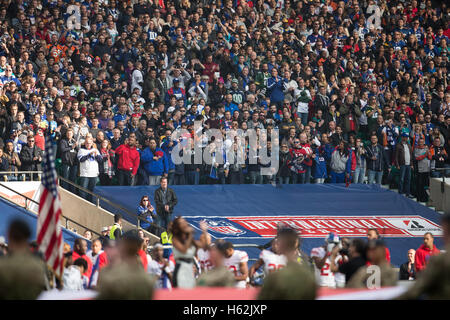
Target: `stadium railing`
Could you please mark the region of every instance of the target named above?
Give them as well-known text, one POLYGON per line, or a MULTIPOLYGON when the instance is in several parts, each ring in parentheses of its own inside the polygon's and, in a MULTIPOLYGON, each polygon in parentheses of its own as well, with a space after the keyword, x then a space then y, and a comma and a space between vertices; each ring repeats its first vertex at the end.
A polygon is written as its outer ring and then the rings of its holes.
MULTIPOLYGON (((133 217, 137 221, 136 225, 139 230, 140 226, 140 221, 144 219, 135 213, 130 211, 123 207, 79 185, 59 175, 58 176, 58 182, 61 187, 61 181, 74 187, 78 192, 81 191, 92 196, 95 200, 95 205, 100 208, 109 211, 108 209, 101 206, 101 201, 119 211, 119 213, 124 213, 128 216, 133 217)), ((4 175, 5 182, 12 182, 17 181, 21 182, 26 181, 40 181, 43 171, 2 171, 0 174, 4 175), (9 179, 14 176, 13 180, 9 179)), ((157 237, 165 230, 153 223, 153 229, 158 234, 152 233, 157 237)))
MULTIPOLYGON (((38 208, 39 204, 40 203, 36 201, 7 186, 2 183, 0 183, 0 187, 4 188, 11 192, 12 192, 21 197, 24 199, 24 204, 19 203, 5 197, 2 197, 2 199, 6 200, 16 205, 18 205, 26 210, 31 212, 35 214, 39 214, 36 211, 31 208, 30 204, 35 204, 38 208)), ((70 228, 69 223, 70 223, 89 231, 94 235, 98 236, 100 238, 101 234, 67 217, 63 215, 60 216, 65 220, 65 224, 61 224, 67 229, 70 230, 70 228)))

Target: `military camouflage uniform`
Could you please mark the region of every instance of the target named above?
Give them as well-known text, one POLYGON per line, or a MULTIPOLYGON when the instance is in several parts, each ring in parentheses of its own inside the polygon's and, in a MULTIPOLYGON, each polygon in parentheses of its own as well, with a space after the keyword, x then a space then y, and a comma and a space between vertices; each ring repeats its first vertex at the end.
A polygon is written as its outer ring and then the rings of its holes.
POLYGON ((208 271, 200 276, 197 280, 197 286, 214 287, 234 287, 236 283, 234 276, 228 268, 224 267, 219 267, 208 271))
MULTIPOLYGON (((364 266, 359 269, 350 279, 347 284, 347 288, 367 288, 370 283, 368 285, 368 278, 374 275, 373 271, 369 271, 368 266, 364 266)), ((381 280, 379 284, 381 287, 394 286, 396 285, 398 278, 398 273, 387 263, 385 263, 377 266, 380 268, 380 276, 381 280)))
POLYGON ((312 272, 310 268, 295 262, 289 262, 286 267, 269 275, 265 280, 258 297, 261 300, 315 300, 317 293, 317 286, 314 273, 312 272))
POLYGON ((0 299, 8 299, 19 300, 17 299, 33 300, 37 298, 41 292, 46 289, 46 270, 42 261, 30 254, 23 254, 19 253, 10 255, 0 258, 0 299))

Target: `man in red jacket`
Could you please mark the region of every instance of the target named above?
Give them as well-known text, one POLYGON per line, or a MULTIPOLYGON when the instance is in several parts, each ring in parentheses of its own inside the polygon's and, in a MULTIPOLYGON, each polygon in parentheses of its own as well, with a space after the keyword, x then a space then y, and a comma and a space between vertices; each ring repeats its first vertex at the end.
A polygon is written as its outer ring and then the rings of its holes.
POLYGON ((116 148, 115 152, 118 157, 118 168, 117 172, 119 185, 127 186, 132 185, 132 180, 136 175, 139 167, 140 159, 140 155, 136 148, 136 139, 134 136, 130 136, 130 137, 126 139, 125 143, 116 148))
POLYGON ((78 258, 82 258, 86 260, 88 265, 88 267, 84 274, 82 274, 89 278, 91 277, 91 274, 93 265, 91 259, 86 255, 87 249, 87 241, 81 238, 77 238, 74 243, 74 248, 72 256, 73 261, 77 260, 78 258))
POLYGON ((415 263, 414 264, 416 269, 416 273, 421 271, 424 270, 431 256, 436 255, 440 253, 440 251, 434 244, 434 237, 431 233, 427 232, 424 236, 424 244, 421 245, 416 251, 415 259, 415 263))

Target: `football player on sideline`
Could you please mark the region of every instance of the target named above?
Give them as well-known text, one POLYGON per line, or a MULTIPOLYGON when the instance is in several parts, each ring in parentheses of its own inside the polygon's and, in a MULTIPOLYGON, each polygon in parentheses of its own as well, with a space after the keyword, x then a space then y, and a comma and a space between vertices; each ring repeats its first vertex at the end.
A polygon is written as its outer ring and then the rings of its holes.
POLYGON ((264 272, 266 276, 270 273, 278 270, 286 266, 287 260, 284 255, 279 254, 279 242, 276 237, 272 243, 272 248, 269 250, 265 249, 261 251, 259 258, 252 266, 250 269, 249 274, 250 279, 252 279, 254 275, 256 270, 257 270, 262 266, 264 266, 264 272))
POLYGON ((330 233, 325 240, 325 244, 320 247, 313 248, 310 255, 314 263, 314 267, 315 271, 316 279, 319 286, 324 287, 336 288, 336 281, 334 273, 330 269, 330 257, 332 249, 336 246, 340 244, 339 237, 336 233, 330 233))
POLYGON ((203 233, 200 237, 200 241, 202 242, 203 246, 197 249, 197 259, 200 265, 200 273, 204 273, 212 269, 213 267, 210 257, 211 236, 211 235, 207 233, 203 233))
POLYGON ((220 246, 225 258, 224 264, 228 269, 234 273, 236 282, 236 288, 246 288, 249 281, 248 273, 249 275, 248 266, 248 254, 244 251, 239 250, 235 250, 231 242, 226 242, 220 246))

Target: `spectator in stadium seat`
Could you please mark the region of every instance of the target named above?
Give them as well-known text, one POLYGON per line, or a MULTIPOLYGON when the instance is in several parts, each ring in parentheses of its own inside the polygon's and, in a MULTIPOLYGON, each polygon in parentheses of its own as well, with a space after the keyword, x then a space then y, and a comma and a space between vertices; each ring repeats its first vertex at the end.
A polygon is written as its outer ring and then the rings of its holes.
POLYGON ((409 249, 408 251, 407 258, 408 256, 408 261, 400 265, 399 276, 399 280, 414 280, 416 279, 415 266, 414 261, 415 263, 415 250, 413 249, 409 249))
POLYGON ((9 166, 7 171, 11 172, 11 173, 8 177, 8 181, 17 181, 18 177, 15 173, 15 172, 19 171, 20 166, 21 168, 21 163, 19 155, 14 151, 14 143, 11 141, 6 141, 4 154, 8 161, 9 166))
MULTIPOLYGON (((74 138, 74 134, 73 129, 69 128, 66 132, 66 136, 60 141, 59 149, 61 154, 61 163, 62 161, 61 169, 62 177, 74 183, 76 183, 77 176, 78 172, 78 162, 77 155, 79 148, 74 138)), ((61 180, 61 186, 71 191, 71 192, 75 192, 75 187, 61 180)))
POLYGON ((154 197, 154 203, 155 201, 157 215, 156 224, 163 229, 167 229, 169 223, 175 206, 177 205, 178 201, 176 194, 171 188, 168 188, 168 181, 167 177, 162 177, 160 183, 160 187, 155 190, 154 197))
POLYGON ((137 214, 143 219, 140 222, 139 226, 144 229, 150 232, 154 232, 151 230, 152 222, 153 224, 153 219, 156 218, 156 213, 153 206, 151 204, 148 196, 143 196, 138 207, 138 212, 137 214))
POLYGON ((371 144, 366 147, 367 158, 368 180, 368 184, 372 184, 375 183, 381 185, 383 173, 383 171, 386 165, 385 160, 383 147, 378 144, 378 138, 375 134, 371 136, 371 144))
MULTIPOLYGON (((3 151, 4 150, 0 148, 0 173, 3 172, 7 171, 9 167, 9 163, 7 158, 4 154, 3 151)), ((0 174, 0 180, 3 181, 7 181, 8 178, 6 174, 0 174)))
POLYGON ((413 154, 411 145, 409 143, 409 135, 406 133, 401 133, 401 142, 396 145, 394 160, 395 166, 400 170, 400 174, 398 188, 399 194, 403 194, 408 197, 412 197, 410 193, 411 177, 411 169, 413 169, 413 154))
POLYGON ((151 138, 146 141, 147 147, 141 153, 141 157, 140 159, 148 176, 149 180, 149 185, 155 185, 159 184, 162 176, 166 177, 168 174, 168 162, 165 154, 162 149, 157 147, 156 138, 151 138))
POLYGON ((428 263, 431 256, 436 255, 440 253, 440 251, 434 244, 434 237, 431 232, 427 232, 424 236, 424 243, 416 250, 414 266, 417 274, 424 270, 426 267, 428 263))
POLYGON ((345 183, 350 179, 351 169, 351 151, 348 146, 346 142, 341 141, 338 146, 333 152, 331 156, 330 166, 331 170, 330 175, 331 173, 331 183, 345 183))
POLYGON ((367 162, 366 161, 366 151, 363 143, 361 138, 356 138, 355 150, 356 168, 353 177, 353 183, 357 183, 361 184, 364 183, 364 178, 365 180, 367 162))
MULTIPOLYGON (((102 163, 103 159, 100 153, 97 149, 93 147, 93 138, 89 136, 85 139, 84 147, 79 150, 77 154, 77 157, 80 163, 80 186, 92 192, 94 190, 99 174, 99 163, 102 163)), ((80 190, 80 196, 88 201, 93 202, 93 197, 92 195, 80 190)))
POLYGON ((426 191, 429 185, 430 165, 430 161, 432 157, 429 149, 427 145, 425 145, 425 138, 420 138, 417 146, 415 147, 413 152, 414 158, 417 164, 417 176, 416 174, 417 184, 416 188, 417 196, 417 200, 420 202, 428 202, 428 195, 426 191))
MULTIPOLYGON (((41 165, 43 157, 43 152, 40 148, 35 145, 35 139, 33 135, 29 135, 27 138, 27 144, 22 147, 21 151, 19 156, 21 161, 21 171, 39 171, 42 169, 41 165)), ((33 180, 36 180, 38 174, 34 173, 33 176, 33 180)), ((27 175, 28 179, 30 179, 32 175, 27 175)))
POLYGON ((77 238, 74 242, 74 246, 72 256, 73 261, 75 261, 79 258, 85 259, 88 265, 88 266, 83 275, 88 276, 86 277, 90 278, 92 271, 92 269, 93 265, 91 259, 86 255, 87 251, 87 241, 81 238, 77 238))
POLYGON ((118 158, 117 169, 117 173, 119 185, 124 186, 128 186, 132 185, 133 180, 137 173, 139 167, 140 159, 140 155, 136 148, 136 138, 133 136, 131 136, 126 139, 124 144, 121 145, 115 149, 115 153, 118 158))
POLYGON ((113 149, 112 149, 110 141, 105 139, 101 143, 99 149, 100 153, 102 157, 102 161, 99 167, 99 174, 100 184, 103 186, 108 186, 112 184, 112 180, 116 173, 115 171, 116 155, 113 149))
POLYGON ((291 161, 292 161, 292 156, 290 152, 289 151, 289 147, 287 143, 283 142, 281 145, 279 157, 279 169, 277 173, 278 183, 283 184, 289 184, 291 176, 291 171, 289 166, 291 161))

